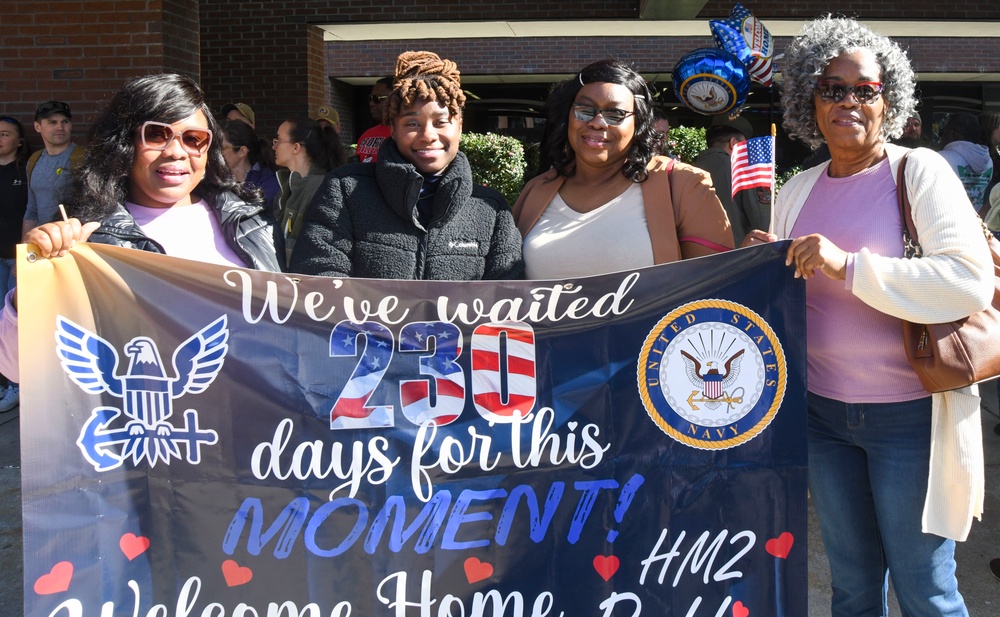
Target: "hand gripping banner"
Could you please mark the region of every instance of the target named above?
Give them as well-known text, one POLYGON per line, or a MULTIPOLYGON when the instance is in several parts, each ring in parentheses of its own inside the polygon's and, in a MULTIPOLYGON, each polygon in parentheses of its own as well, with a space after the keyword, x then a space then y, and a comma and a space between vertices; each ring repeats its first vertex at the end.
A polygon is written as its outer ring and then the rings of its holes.
POLYGON ((784 264, 784 243, 663 266, 574 280, 464 283, 355 280, 259 273, 102 246, 81 245, 60 259, 19 262, 25 613, 34 616, 581 617, 797 617, 807 613, 804 284, 784 264))

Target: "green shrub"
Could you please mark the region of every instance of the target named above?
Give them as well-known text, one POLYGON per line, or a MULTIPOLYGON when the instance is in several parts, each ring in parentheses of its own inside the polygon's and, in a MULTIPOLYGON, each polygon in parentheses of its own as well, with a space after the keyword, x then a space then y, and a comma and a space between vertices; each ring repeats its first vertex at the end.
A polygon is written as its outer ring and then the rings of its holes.
POLYGON ((775 181, 775 193, 781 189, 785 183, 795 175, 803 171, 802 166, 795 166, 776 176, 775 181))
POLYGON ((668 136, 668 148, 670 153, 675 156, 679 157, 682 162, 691 164, 700 153, 707 148, 705 137, 705 128, 686 127, 682 125, 677 127, 671 127, 668 136))
POLYGON ((523 187, 526 166, 523 147, 520 141, 512 137, 491 133, 482 134, 472 133, 463 133, 460 143, 460 150, 469 158, 473 180, 478 183, 495 189, 502 193, 509 203, 513 204, 523 187))

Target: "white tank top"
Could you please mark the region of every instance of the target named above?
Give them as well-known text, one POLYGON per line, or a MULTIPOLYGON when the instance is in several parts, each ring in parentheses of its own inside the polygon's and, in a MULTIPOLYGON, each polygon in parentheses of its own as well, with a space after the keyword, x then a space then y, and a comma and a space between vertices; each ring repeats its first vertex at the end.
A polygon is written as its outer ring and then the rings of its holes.
POLYGON ((653 251, 646 220, 641 185, 634 184, 622 194, 594 210, 586 213, 580 213, 570 208, 558 194, 553 199, 524 239, 523 251, 527 279, 558 279, 603 274, 654 265, 653 251))

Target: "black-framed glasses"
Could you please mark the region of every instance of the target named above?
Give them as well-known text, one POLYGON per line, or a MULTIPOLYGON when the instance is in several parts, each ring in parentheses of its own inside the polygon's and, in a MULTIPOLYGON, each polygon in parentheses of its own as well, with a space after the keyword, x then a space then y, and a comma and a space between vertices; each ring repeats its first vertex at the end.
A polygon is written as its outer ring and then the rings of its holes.
POLYGON ((844 100, 847 96, 852 95, 861 104, 869 105, 875 102, 879 97, 883 89, 883 84, 879 82, 860 82, 852 86, 829 80, 822 80, 817 83, 815 89, 816 94, 823 100, 830 103, 838 103, 844 100))
POLYGON ((197 155, 204 154, 209 148, 212 141, 212 134, 210 130, 199 128, 187 128, 179 132, 175 131, 171 125, 154 121, 147 121, 140 127, 139 131, 142 144, 146 149, 164 151, 176 137, 184 150, 190 154, 197 155))
POLYGON ((388 95, 384 95, 370 94, 369 97, 369 102, 376 105, 388 98, 388 95))
POLYGON ((574 117, 581 122, 590 122, 600 115, 609 126, 617 126, 621 124, 630 116, 635 112, 615 108, 601 109, 592 106, 573 104, 573 111, 574 117))

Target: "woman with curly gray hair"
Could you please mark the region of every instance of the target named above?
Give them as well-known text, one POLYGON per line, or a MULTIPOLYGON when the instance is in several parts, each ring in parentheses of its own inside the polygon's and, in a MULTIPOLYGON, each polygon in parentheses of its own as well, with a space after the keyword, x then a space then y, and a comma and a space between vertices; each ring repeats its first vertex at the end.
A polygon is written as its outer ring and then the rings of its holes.
POLYGON ((922 386, 904 354, 901 320, 923 323, 948 322, 984 309, 993 295, 992 261, 980 226, 960 181, 940 155, 927 149, 906 150, 887 141, 899 135, 914 109, 914 75, 904 51, 895 43, 851 19, 824 17, 806 25, 784 53, 782 98, 786 130, 814 147, 827 143, 832 160, 794 176, 776 197, 771 235, 755 232, 754 240, 791 238, 786 261, 806 281, 809 483, 832 573, 834 616, 886 615, 887 572, 891 575, 904 616, 968 616, 955 576, 954 539, 966 539, 973 516, 981 513, 984 486, 978 393, 972 388, 931 396, 922 386), (896 190, 907 190, 923 256, 906 259, 896 190), (904 183, 897 187, 897 169, 908 152, 904 183))

